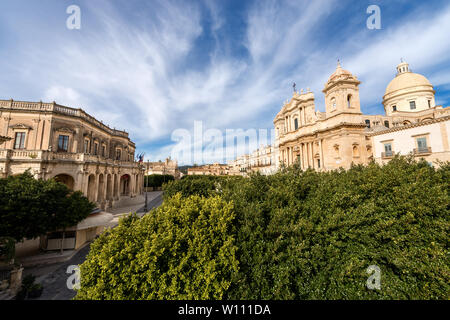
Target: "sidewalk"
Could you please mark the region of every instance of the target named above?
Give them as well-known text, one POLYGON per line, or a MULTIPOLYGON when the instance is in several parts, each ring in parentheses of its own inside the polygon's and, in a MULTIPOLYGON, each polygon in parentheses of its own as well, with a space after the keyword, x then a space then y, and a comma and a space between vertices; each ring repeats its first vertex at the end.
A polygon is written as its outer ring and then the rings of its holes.
MULTIPOLYGON (((139 217, 141 217, 148 212, 145 212, 144 213, 145 199, 145 195, 141 195, 135 198, 127 200, 127 203, 123 206, 117 208, 109 209, 108 208, 107 212, 113 214, 114 218, 106 227, 112 228, 117 226, 120 218, 127 215, 131 213, 137 213, 139 217)), ((163 192, 160 191, 147 192, 148 211, 149 211, 154 207, 159 206, 162 200, 162 196, 163 192)))
POLYGON ((44 252, 36 255, 15 259, 20 263, 21 263, 24 268, 33 267, 65 262, 69 260, 81 250, 86 246, 90 244, 87 242, 76 250, 64 250, 62 254, 58 251, 54 251, 44 252))
MULTIPOLYGON (((114 215, 120 215, 137 212, 145 206, 145 195, 140 195, 136 197, 131 199, 127 199, 124 203, 120 204, 120 206, 116 208, 109 209, 105 212, 111 213, 114 215)), ((162 195, 163 191, 152 191, 154 192, 149 192, 147 193, 148 199, 148 203, 162 195)))

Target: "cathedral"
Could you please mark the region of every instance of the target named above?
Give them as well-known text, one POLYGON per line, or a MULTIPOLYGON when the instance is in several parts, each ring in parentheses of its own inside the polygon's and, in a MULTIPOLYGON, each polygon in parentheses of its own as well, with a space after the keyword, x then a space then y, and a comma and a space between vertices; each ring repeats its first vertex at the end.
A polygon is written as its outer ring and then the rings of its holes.
POLYGON ((427 159, 430 163, 436 160, 450 161, 448 133, 450 129, 450 109, 435 105, 435 90, 425 76, 411 72, 408 63, 402 61, 397 67, 397 75, 388 85, 382 101, 385 109, 385 115, 364 115, 361 111, 359 92, 360 80, 350 72, 343 69, 339 62, 334 73, 330 76, 323 89, 325 97, 325 112, 316 111, 314 95, 308 88, 307 92, 295 92, 290 101, 286 102, 274 120, 278 150, 278 165, 284 164, 288 166, 297 162, 304 170, 310 168, 320 171, 348 168, 353 164, 367 164, 373 160, 383 164, 398 153, 405 155, 411 153, 415 156, 427 159))

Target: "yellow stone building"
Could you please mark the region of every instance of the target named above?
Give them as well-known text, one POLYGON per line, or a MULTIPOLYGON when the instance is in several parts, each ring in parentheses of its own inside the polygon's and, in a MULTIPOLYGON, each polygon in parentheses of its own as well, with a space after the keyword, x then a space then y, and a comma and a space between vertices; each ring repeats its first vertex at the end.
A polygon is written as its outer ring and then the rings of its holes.
POLYGON ((178 168, 178 162, 175 160, 170 159, 170 157, 163 162, 162 161, 154 162, 146 162, 145 165, 146 171, 146 175, 151 175, 155 174, 162 175, 172 175, 175 179, 179 179, 180 177, 180 172, 178 168))
MULTIPOLYGON (((374 141, 376 141, 378 150, 380 141, 373 139, 387 132, 395 131, 402 127, 419 124, 423 125, 437 119, 444 123, 440 128, 445 131, 448 126, 448 120, 442 120, 450 114, 450 108, 443 108, 435 105, 435 92, 432 85, 424 76, 411 72, 407 63, 403 62, 397 66, 397 76, 388 84, 383 100, 386 115, 364 115, 361 111, 359 92, 360 80, 350 72, 343 69, 339 63, 335 71, 329 78, 323 90, 325 97, 325 112, 316 111, 314 94, 308 90, 304 93, 295 92, 290 101, 286 102, 274 120, 276 135, 276 142, 279 147, 278 161, 287 165, 291 165, 298 161, 302 169, 312 168, 320 171, 337 169, 341 167, 348 168, 353 164, 366 164, 374 158, 374 141)), ((448 155, 448 135, 444 132, 439 136, 447 140, 442 142, 442 152, 438 159, 446 159, 448 155)), ((422 157, 428 155, 416 152, 415 155, 422 157)))
POLYGON ((188 168, 187 173, 187 175, 207 175, 222 176, 229 175, 230 171, 230 167, 228 165, 224 164, 214 163, 215 164, 210 164, 188 168))
POLYGON ((0 135, 8 137, 9 141, 0 141, 0 177, 20 174, 29 169, 36 178, 48 179, 53 178, 68 185, 72 190, 81 190, 91 201, 96 202, 100 209, 106 209, 114 206, 123 199, 133 197, 142 193, 143 183, 144 167, 134 161, 135 145, 130 139, 127 132, 112 129, 80 109, 69 108, 55 103, 29 102, 6 100, 0 100, 0 135))

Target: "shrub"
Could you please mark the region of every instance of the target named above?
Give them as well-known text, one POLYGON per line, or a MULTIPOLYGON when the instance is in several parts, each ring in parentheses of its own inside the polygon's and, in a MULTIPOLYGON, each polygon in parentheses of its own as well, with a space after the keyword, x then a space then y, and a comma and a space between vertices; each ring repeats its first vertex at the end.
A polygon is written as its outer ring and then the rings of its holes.
POLYGON ((161 175, 155 174, 153 175, 145 176, 144 180, 145 178, 144 184, 146 187, 150 187, 157 188, 162 187, 163 184, 174 180, 174 177, 171 175, 161 175))
POLYGON ((81 287, 75 299, 221 299, 230 285, 231 278, 238 270, 238 263, 235 256, 236 247, 233 236, 232 224, 235 218, 232 203, 223 201, 220 197, 205 198, 194 196, 184 199, 178 194, 164 202, 161 207, 152 211, 141 219, 131 216, 120 221, 119 226, 102 234, 92 245, 87 259, 81 266, 81 287))
POLYGON ((221 194, 224 189, 230 188, 237 183, 244 180, 242 177, 236 176, 212 176, 208 175, 200 176, 193 175, 191 176, 184 176, 183 179, 170 182, 163 186, 165 200, 179 193, 184 197, 188 197, 192 195, 197 195, 207 197, 221 194))

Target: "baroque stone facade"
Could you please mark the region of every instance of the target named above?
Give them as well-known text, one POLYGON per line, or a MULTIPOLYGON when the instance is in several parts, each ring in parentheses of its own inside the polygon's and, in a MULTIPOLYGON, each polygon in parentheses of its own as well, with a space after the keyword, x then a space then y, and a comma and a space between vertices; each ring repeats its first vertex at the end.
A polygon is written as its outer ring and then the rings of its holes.
MULTIPOLYGON (((304 93, 295 92, 290 101, 286 102, 274 120, 276 135, 276 143, 279 147, 278 164, 291 165, 298 161, 302 169, 312 168, 320 171, 337 169, 341 167, 348 168, 353 164, 366 164, 374 158, 374 137, 378 137, 384 132, 392 132, 396 128, 434 121, 450 114, 450 108, 443 108, 435 105, 434 89, 428 80, 423 76, 411 72, 407 63, 403 62, 397 66, 397 75, 387 87, 383 100, 386 115, 364 115, 361 111, 359 92, 360 81, 348 71, 343 69, 339 63, 335 71, 327 81, 323 90, 325 97, 325 112, 315 111, 314 94, 308 90, 304 93)), ((448 135, 441 135, 446 137, 447 143, 443 155, 448 151, 448 135)), ((416 153, 418 157, 425 153, 416 153)))
POLYGON ((135 145, 130 139, 127 132, 112 129, 80 109, 69 108, 55 103, 29 102, 6 100, 0 100, 0 134, 11 140, 0 142, 0 177, 20 174, 29 169, 36 178, 48 179, 53 178, 64 183, 73 190, 82 191, 91 201, 96 202, 101 209, 106 209, 112 207, 122 199, 132 197, 142 193, 144 167, 134 161, 135 145))

